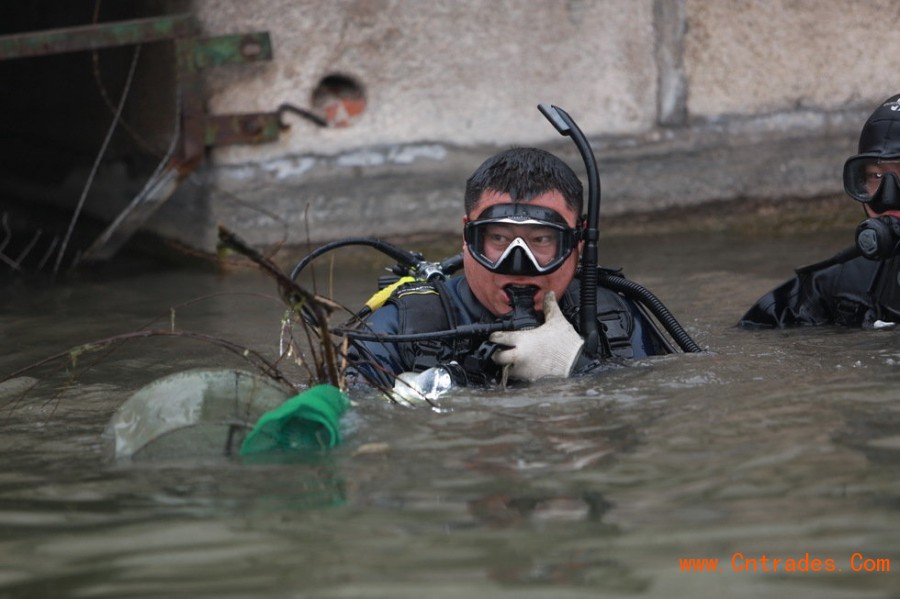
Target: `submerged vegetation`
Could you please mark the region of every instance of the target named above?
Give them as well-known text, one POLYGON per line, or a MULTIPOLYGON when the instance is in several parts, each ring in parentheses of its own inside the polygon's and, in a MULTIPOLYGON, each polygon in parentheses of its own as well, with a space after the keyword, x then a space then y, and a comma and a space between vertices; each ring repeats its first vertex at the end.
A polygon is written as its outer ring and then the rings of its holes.
POLYGON ((254 348, 217 335, 179 328, 176 323, 177 309, 171 308, 170 322, 167 327, 154 326, 97 339, 56 352, 0 377, 0 384, 14 393, 6 393, 5 407, 12 409, 27 398, 30 391, 40 384, 40 380, 26 376, 43 368, 53 368, 64 373, 67 383, 59 389, 58 394, 78 381, 79 374, 91 369, 112 352, 130 342, 155 338, 179 339, 216 346, 251 366, 253 371, 297 393, 306 388, 325 383, 345 391, 346 348, 342 339, 331 334, 329 319, 341 307, 330 300, 309 291, 296 283, 268 258, 252 248, 233 232, 223 227, 219 231, 221 244, 226 248, 243 256, 275 280, 279 298, 287 308, 283 317, 278 356, 274 359, 254 348), (285 370, 288 365, 299 367, 306 377, 290 374, 285 370), (27 385, 10 382, 17 379, 30 381, 27 385))

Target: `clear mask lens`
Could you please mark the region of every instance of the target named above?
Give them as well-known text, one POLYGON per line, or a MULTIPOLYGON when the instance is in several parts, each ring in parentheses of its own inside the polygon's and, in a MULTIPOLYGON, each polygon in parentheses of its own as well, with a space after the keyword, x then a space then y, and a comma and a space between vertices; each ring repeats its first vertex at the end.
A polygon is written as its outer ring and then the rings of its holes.
POLYGON ((560 267, 574 249, 577 235, 557 213, 546 208, 521 204, 503 204, 490 207, 476 220, 467 223, 464 234, 470 254, 481 264, 496 273, 530 276, 548 274, 560 267))
MULTIPOLYGON (((900 182, 900 158, 854 157, 846 162, 844 168, 844 186, 846 193, 856 200, 863 203, 870 203, 885 194, 884 183, 897 187, 900 182)), ((891 197, 895 197, 898 190, 887 190, 891 197)))

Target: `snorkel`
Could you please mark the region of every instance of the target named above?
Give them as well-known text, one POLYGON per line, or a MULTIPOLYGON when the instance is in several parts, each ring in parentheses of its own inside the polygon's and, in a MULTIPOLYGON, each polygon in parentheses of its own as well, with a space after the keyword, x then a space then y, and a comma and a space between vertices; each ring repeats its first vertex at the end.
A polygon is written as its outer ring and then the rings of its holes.
POLYGON ((588 208, 587 225, 583 238, 585 243, 581 259, 582 273, 580 321, 582 334, 585 340, 584 353, 592 357, 597 355, 600 339, 596 318, 598 249, 597 245, 599 234, 600 182, 594 155, 590 146, 581 130, 569 115, 561 108, 546 104, 539 104, 538 109, 545 116, 561 135, 571 137, 583 159, 588 179, 588 208))
MULTIPOLYGON (((587 227, 583 236, 585 243, 581 260, 581 305, 580 316, 581 332, 585 340, 584 352, 595 358, 600 352, 600 342, 606 338, 599 331, 596 318, 597 292, 598 283, 638 301, 647 308, 673 338, 684 352, 701 352, 702 348, 695 342, 661 301, 647 289, 636 283, 623 277, 607 273, 600 276, 598 266, 599 213, 600 205, 600 181, 595 158, 589 143, 583 133, 571 117, 562 109, 553 105, 539 104, 538 109, 562 135, 571 137, 583 159, 588 179, 588 204, 587 227)), ((602 347, 603 353, 608 352, 610 348, 602 347)))

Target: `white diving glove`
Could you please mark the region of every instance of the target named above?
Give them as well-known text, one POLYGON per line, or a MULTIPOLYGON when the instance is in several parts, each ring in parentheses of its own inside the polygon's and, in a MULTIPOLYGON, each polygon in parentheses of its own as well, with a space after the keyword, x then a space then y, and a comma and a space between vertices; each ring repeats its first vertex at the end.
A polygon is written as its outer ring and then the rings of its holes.
POLYGON ((495 352, 491 359, 500 366, 510 365, 509 376, 518 380, 533 381, 543 377, 568 377, 581 352, 584 341, 560 310, 554 292, 548 291, 543 299, 544 324, 534 329, 494 332, 489 338, 493 342, 514 347, 495 352))

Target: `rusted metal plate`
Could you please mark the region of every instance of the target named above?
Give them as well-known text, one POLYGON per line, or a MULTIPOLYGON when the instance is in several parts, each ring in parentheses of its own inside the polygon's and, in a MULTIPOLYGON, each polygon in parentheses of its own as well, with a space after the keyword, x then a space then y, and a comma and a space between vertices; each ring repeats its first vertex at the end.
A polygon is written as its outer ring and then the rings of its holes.
POLYGON ((188 14, 172 15, 96 24, 0 36, 0 60, 40 56, 166 40, 192 35, 194 27, 192 17, 188 14))
POLYGON ((280 130, 278 113, 254 113, 223 115, 210 115, 206 113, 200 70, 220 65, 270 60, 272 56, 271 42, 267 31, 244 34, 192 39, 188 38, 176 40, 179 81, 182 92, 182 127, 184 142, 181 155, 185 161, 201 159, 204 147, 234 144, 253 144, 277 140, 280 130))
POLYGON ((214 115, 206 117, 205 146, 217 146, 233 144, 253 144, 277 140, 281 129, 279 113, 244 113, 246 114, 214 115))

